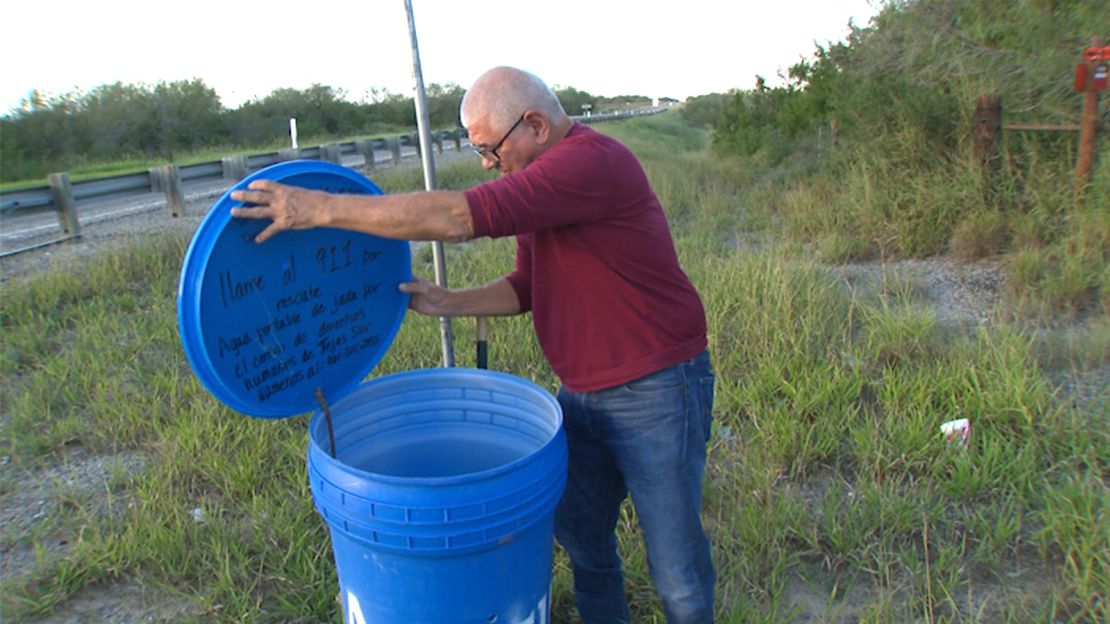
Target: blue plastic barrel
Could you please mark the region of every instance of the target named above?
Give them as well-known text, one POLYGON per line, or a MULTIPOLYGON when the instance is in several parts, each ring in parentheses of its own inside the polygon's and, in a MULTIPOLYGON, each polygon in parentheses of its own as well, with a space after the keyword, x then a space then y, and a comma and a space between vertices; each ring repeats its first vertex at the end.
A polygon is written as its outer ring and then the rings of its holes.
POLYGON ((330 530, 347 624, 544 623, 549 621, 554 509, 565 487, 567 453, 560 406, 549 393, 529 381, 495 371, 449 368, 411 371, 372 379, 331 405, 336 457, 332 457, 326 421, 321 411, 314 414, 309 427, 308 471, 314 502, 330 530))

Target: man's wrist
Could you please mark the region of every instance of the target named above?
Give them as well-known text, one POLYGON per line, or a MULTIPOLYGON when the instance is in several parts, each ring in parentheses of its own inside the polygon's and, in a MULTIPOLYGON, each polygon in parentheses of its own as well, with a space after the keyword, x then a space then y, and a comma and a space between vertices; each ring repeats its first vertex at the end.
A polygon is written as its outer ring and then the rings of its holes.
POLYGON ((321 192, 313 192, 310 201, 312 202, 310 215, 312 213, 314 220, 313 227, 327 227, 336 222, 337 216, 335 213, 337 206, 343 200, 342 196, 334 196, 321 192))

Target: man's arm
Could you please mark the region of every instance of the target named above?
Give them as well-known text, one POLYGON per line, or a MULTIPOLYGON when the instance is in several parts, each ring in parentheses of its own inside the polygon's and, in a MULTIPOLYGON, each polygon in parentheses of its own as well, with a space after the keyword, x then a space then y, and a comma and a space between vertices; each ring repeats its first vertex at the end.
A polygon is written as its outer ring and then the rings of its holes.
POLYGON ((255 238, 259 244, 283 230, 331 227, 364 232, 387 238, 414 240, 436 240, 454 242, 471 239, 473 235, 473 223, 465 196, 459 191, 436 191, 380 196, 331 194, 284 185, 265 180, 251 182, 247 190, 232 192, 231 199, 255 205, 232 209, 232 217, 252 219, 271 219, 272 223, 255 238))
POLYGON ((503 316, 517 314, 521 309, 515 290, 507 279, 501 278, 475 288, 463 290, 446 290, 423 278, 415 277, 413 282, 400 284, 400 290, 411 294, 409 307, 418 312, 429 315, 446 317, 465 316, 503 316))

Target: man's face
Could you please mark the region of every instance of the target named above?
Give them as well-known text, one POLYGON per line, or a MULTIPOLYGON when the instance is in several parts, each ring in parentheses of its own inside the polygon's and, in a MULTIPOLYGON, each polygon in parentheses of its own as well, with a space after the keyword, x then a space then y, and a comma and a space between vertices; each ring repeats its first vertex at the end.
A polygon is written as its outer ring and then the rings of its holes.
POLYGON ((506 128, 493 128, 489 123, 489 115, 478 118, 467 127, 471 143, 481 154, 483 167, 487 170, 496 170, 502 175, 522 169, 536 157, 533 151, 535 141, 528 141, 530 128, 523 115, 514 126, 506 128))

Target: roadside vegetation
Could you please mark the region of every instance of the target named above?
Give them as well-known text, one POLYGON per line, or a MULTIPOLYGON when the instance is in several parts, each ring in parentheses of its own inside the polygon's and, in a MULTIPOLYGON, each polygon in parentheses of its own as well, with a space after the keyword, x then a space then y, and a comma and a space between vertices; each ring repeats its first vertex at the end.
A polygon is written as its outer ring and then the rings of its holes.
MULTIPOLYGON (((1108 303, 1110 163, 1103 153, 1089 187, 1072 187, 1073 150, 1062 138, 1006 138, 1001 196, 985 195, 965 140, 972 95, 995 85, 976 83, 974 60, 1021 58, 1068 116, 1075 96, 1053 82, 1068 79, 1068 67, 1041 68, 1037 49, 1072 67, 1094 24, 1110 32, 1096 3, 923 0, 891 4, 844 49, 819 50, 793 85, 696 99, 681 112, 600 125, 638 153, 667 212, 682 263, 705 301, 718 382, 704 512, 718 570, 718 619, 723 622, 1103 622, 1110 618, 1110 338, 1108 303), (953 329, 922 303, 918 286, 885 272, 872 290, 849 289, 834 273, 842 264, 940 256, 952 261, 1000 264, 1006 281, 1002 300, 981 323, 953 329), (790 132, 780 116, 817 86, 863 100, 857 108, 826 108, 790 132), (967 448, 946 442, 938 427, 960 417, 973 423, 967 448), (927 58, 961 89, 919 79, 910 60, 927 58), (849 122, 847 112, 891 115, 890 125, 849 122), (944 120, 940 139, 913 120, 944 120), (837 146, 827 141, 829 114, 840 120, 837 146), (1074 379, 1103 379, 1077 395, 1074 379), (897 59, 886 69, 858 59, 897 59)), ((140 470, 121 461, 94 495, 59 486, 48 515, 27 531, 4 531, 0 548, 33 553, 26 573, 3 579, 0 613, 15 622, 60 609, 83 588, 106 591, 119 579, 137 578, 190 604, 188 622, 339 622, 336 580, 326 528, 312 507, 305 471, 307 415, 279 421, 249 419, 220 405, 193 377, 177 337, 175 292, 186 236, 146 237, 71 272, 54 272, 6 285, 0 301, 0 452, 9 459, 0 484, 0 509, 45 468, 80 453, 98 457, 144 457, 140 470), (67 541, 61 554, 47 545, 67 541)), ((491 321, 489 366, 556 388, 526 316, 491 321)), ((446 247, 452 286, 484 284, 512 267, 513 242, 486 240, 446 247)), ((438 320, 411 314, 374 375, 440 365, 438 320)), ((618 532, 636 621, 663 622, 651 585, 633 510, 623 512, 618 532)), ((553 588, 554 622, 574 621, 569 567, 557 551, 553 588)), ((442 188, 463 188, 485 178, 476 161, 443 167, 437 175, 442 188)), ((458 319, 454 325, 458 365, 473 365, 474 319, 458 319)), ((422 188, 421 173, 397 171, 374 178, 389 193, 422 188)), ((414 253, 414 272, 432 274, 427 247, 414 253)))
POLYGON ((753 89, 694 98, 682 112, 691 121, 713 129, 713 148, 719 154, 741 156, 746 168, 776 166, 789 177, 765 203, 789 240, 812 246, 822 258, 832 261, 927 256, 950 252, 966 262, 1003 255, 1010 270, 1009 287, 1032 307, 1079 312, 1106 305, 1110 291, 1110 141, 1105 140, 1108 115, 1103 95, 1098 163, 1086 187, 1075 186, 1077 135, 1073 132, 1003 131, 998 172, 984 171, 972 153, 972 130, 976 96, 989 93, 1002 96, 1004 123, 1076 124, 1084 97, 1074 92, 1075 67, 1094 36, 1110 37, 1110 15, 1101 1, 918 0, 888 3, 868 28, 855 28, 845 42, 821 47, 789 69, 787 85, 771 88, 760 77, 753 89))
MULTIPOLYGON (((0 190, 9 191, 43 184, 47 173, 69 171, 72 180, 135 172, 170 163, 183 165, 235 154, 274 150, 289 146, 289 120, 296 117, 299 145, 310 145, 416 132, 414 99, 375 88, 354 102, 345 91, 318 83, 304 90, 283 88, 231 110, 223 106, 216 92, 199 79, 145 85, 116 83, 98 86, 87 92, 77 91, 54 95, 33 91, 20 107, 0 117, 0 190)), ((567 86, 555 89, 568 112, 575 114, 650 107, 653 101, 642 96, 599 97, 567 86)), ((452 130, 459 125, 457 116, 464 90, 456 84, 429 84, 425 92, 431 127, 452 130)))

